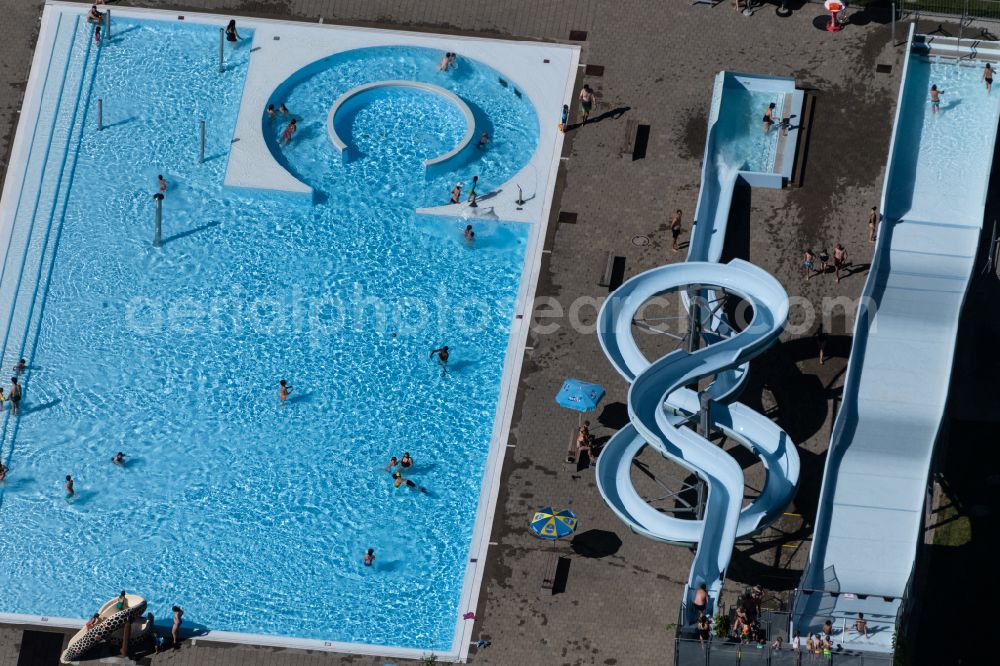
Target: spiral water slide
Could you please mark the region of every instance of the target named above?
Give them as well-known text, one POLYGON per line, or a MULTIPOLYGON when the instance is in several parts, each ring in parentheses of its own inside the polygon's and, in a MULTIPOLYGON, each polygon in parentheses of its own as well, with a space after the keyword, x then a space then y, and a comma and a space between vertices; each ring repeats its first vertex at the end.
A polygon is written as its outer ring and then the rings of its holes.
MULTIPOLYGON (((633 531, 658 541, 697 548, 684 594, 685 624, 690 625, 698 618, 692 602, 696 590, 704 583, 709 593, 708 613, 714 612, 736 539, 762 529, 779 516, 795 494, 799 475, 799 457, 788 435, 768 418, 734 401, 743 386, 749 361, 767 350, 783 331, 788 311, 788 296, 780 284, 764 270, 740 259, 719 264, 734 189, 743 172, 731 145, 716 142, 710 127, 698 210, 687 262, 658 267, 630 279, 611 295, 599 313, 598 336, 611 365, 631 384, 628 395, 629 423, 612 437, 597 460, 597 486, 607 504, 633 531), (647 446, 704 480, 708 491, 700 520, 681 518, 660 511, 640 495, 630 478, 634 458, 647 446), (691 351, 679 349, 653 362, 643 354, 635 340, 633 323, 645 303, 665 293, 680 293, 687 308, 698 307, 702 348, 691 351), (766 479, 762 490, 744 506, 745 483, 742 468, 728 452, 693 429, 706 404, 710 426, 750 450, 765 465, 766 479), (741 329, 731 325, 722 309, 710 304, 735 299, 745 302, 738 312, 752 312, 752 319, 741 329), (713 379, 702 395, 690 388, 706 377, 713 379)), ((710 123, 715 124, 721 103, 715 102, 710 123)), ((720 98, 723 78, 720 74, 715 91, 720 98)), ((748 183, 761 174, 749 174, 748 183)))

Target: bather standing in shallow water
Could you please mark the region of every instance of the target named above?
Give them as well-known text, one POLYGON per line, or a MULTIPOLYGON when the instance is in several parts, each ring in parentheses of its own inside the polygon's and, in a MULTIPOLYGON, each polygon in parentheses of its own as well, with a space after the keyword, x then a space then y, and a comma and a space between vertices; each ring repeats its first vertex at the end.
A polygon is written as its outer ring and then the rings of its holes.
POLYGON ((767 135, 771 127, 775 123, 774 112, 776 106, 775 102, 771 102, 765 111, 762 119, 763 125, 763 133, 767 135))

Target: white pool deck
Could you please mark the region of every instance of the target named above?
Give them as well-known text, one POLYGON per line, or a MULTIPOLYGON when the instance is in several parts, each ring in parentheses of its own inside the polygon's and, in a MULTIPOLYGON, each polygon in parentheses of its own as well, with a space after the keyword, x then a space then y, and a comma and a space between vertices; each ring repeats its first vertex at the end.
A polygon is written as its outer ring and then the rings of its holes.
MULTIPOLYGON (((496 69, 533 103, 541 127, 536 150, 524 168, 498 189, 488 204, 472 210, 463 204, 423 209, 417 212, 474 218, 478 216, 532 223, 512 322, 490 445, 451 646, 441 651, 210 630, 192 641, 229 642, 400 658, 421 659, 433 653, 440 661, 465 662, 472 642, 473 621, 462 619, 463 614, 476 611, 483 576, 522 362, 524 357, 533 300, 540 269, 546 225, 550 216, 563 138, 557 127, 562 106, 571 102, 580 56, 579 46, 301 23, 171 10, 137 9, 111 5, 112 21, 120 17, 178 22, 223 25, 234 17, 240 27, 254 29, 251 57, 224 182, 225 186, 256 189, 276 195, 311 195, 311 188, 297 180, 275 160, 264 142, 261 120, 268 99, 274 89, 302 67, 334 53, 370 46, 409 45, 459 53, 459 57, 472 57, 496 69), (518 204, 520 184, 525 202, 518 204)), ((49 0, 44 9, 31 70, 22 105, 0 206, 0 229, 14 223, 10 211, 24 180, 32 138, 31 125, 39 108, 58 15, 86 13, 87 5, 49 0)), ((0 622, 68 628, 81 628, 86 619, 4 613, 0 602, 0 622)))

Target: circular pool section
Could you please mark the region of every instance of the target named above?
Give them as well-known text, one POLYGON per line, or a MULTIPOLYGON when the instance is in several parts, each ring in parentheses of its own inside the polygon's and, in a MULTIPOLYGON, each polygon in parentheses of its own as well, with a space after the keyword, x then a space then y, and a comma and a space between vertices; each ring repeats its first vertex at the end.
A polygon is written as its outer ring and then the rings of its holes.
POLYGON ((364 84, 353 88, 342 95, 333 103, 327 118, 327 132, 335 148, 342 156, 345 162, 356 156, 357 152, 354 142, 349 143, 342 137, 350 135, 350 125, 360 109, 368 104, 384 90, 414 90, 439 96, 454 105, 464 118, 466 130, 459 142, 450 150, 440 155, 423 161, 425 170, 440 165, 463 152, 470 144, 476 129, 475 119, 472 111, 466 103, 455 94, 439 86, 423 82, 402 80, 392 80, 364 84))
POLYGON ((476 174, 481 193, 500 188, 526 165, 537 148, 539 126, 534 104, 515 82, 475 58, 459 57, 456 67, 446 72, 438 71, 441 51, 413 46, 380 46, 347 50, 320 59, 295 72, 272 92, 266 103, 286 106, 299 121, 299 130, 289 147, 279 141, 284 122, 273 122, 261 108, 262 131, 272 156, 293 176, 322 196, 336 194, 330 187, 330 180, 366 178, 382 184, 388 172, 400 171, 397 180, 405 180, 405 194, 394 185, 395 196, 405 196, 416 208, 445 204, 456 181, 467 182, 476 174), (478 151, 476 137, 485 132, 489 138, 487 149, 478 151), (335 132, 329 131, 332 116, 335 132))

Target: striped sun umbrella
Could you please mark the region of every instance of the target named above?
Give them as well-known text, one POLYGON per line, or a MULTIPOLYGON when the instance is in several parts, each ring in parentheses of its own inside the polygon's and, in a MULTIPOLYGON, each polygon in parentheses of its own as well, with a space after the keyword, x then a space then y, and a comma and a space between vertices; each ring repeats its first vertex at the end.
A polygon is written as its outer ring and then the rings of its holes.
POLYGON ((530 524, 531 531, 540 538, 555 540, 567 536, 575 531, 579 521, 571 509, 563 509, 555 513, 551 507, 545 507, 535 512, 530 524))

